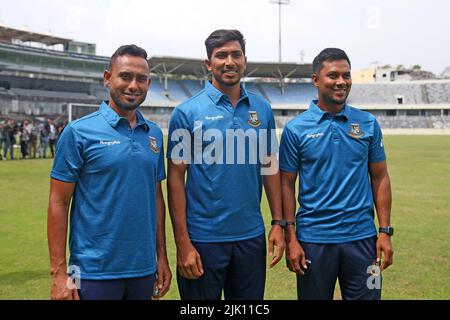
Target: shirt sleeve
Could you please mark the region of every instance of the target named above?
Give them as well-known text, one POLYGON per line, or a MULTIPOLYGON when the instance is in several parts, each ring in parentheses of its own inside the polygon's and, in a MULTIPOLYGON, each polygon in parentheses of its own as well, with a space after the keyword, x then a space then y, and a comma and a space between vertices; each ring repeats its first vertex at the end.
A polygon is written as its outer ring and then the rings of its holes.
POLYGON ((168 159, 177 160, 183 160, 189 162, 191 155, 192 149, 191 151, 192 138, 191 134, 190 125, 188 118, 183 111, 179 110, 179 108, 175 108, 172 114, 169 124, 168 138, 167 157, 168 159))
POLYGON ((370 143, 369 148, 369 162, 373 163, 380 162, 386 160, 383 141, 382 136, 382 132, 380 127, 376 119, 374 119, 374 129, 373 136, 370 143))
POLYGON ((55 179, 65 182, 77 182, 84 163, 83 156, 83 146, 82 139, 71 125, 68 125, 63 131, 59 138, 56 148, 56 152, 54 161, 50 176, 55 179))
POLYGON ((280 170, 293 173, 297 172, 299 168, 298 168, 300 160, 300 156, 299 145, 298 137, 291 130, 287 125, 282 134, 280 145, 280 151, 279 155, 280 161, 280 170))

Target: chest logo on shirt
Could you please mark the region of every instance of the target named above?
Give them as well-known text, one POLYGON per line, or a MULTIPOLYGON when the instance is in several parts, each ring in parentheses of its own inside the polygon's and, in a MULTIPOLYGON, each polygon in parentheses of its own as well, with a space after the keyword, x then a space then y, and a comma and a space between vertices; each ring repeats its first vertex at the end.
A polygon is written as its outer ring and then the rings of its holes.
POLYGON ((250 126, 255 127, 259 127, 261 125, 261 121, 258 118, 257 112, 255 111, 249 111, 249 120, 247 122, 250 126))
POLYGON ((105 141, 107 140, 101 140, 98 142, 102 145, 110 146, 117 145, 121 143, 119 140, 105 141))
POLYGON ((314 139, 322 137, 325 134, 321 132, 318 133, 311 134, 307 134, 306 137, 307 138, 314 139))
POLYGON ((364 136, 364 132, 361 130, 360 125, 360 124, 355 123, 351 123, 350 126, 350 131, 347 133, 351 136, 355 138, 360 138, 364 136))
POLYGON ((149 136, 150 141, 149 142, 149 147, 154 153, 158 153, 160 152, 160 148, 158 147, 156 138, 151 136, 149 136))
POLYGON ((207 120, 211 120, 213 121, 223 119, 223 115, 217 115, 213 116, 205 116, 206 121, 207 120))

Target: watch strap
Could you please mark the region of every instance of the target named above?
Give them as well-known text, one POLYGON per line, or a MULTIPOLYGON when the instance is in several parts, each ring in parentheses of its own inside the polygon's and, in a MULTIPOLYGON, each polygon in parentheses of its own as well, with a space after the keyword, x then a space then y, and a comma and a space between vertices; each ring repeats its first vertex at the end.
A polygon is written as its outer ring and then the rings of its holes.
POLYGON ((394 232, 394 228, 390 226, 386 227, 380 227, 378 231, 380 232, 378 233, 384 233, 390 236, 393 236, 394 232))
POLYGON ((286 221, 284 220, 279 220, 275 219, 271 221, 271 225, 273 226, 274 225, 279 225, 284 229, 286 226, 286 221))

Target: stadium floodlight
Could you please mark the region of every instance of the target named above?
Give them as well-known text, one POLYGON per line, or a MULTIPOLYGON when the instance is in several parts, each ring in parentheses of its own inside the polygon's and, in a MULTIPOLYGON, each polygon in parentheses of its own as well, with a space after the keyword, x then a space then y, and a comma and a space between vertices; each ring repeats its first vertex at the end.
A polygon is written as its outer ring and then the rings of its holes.
POLYGON ((270 0, 270 3, 277 4, 279 5, 279 45, 279 61, 280 65, 282 61, 282 55, 281 36, 281 6, 284 5, 288 5, 290 4, 290 0, 270 0))

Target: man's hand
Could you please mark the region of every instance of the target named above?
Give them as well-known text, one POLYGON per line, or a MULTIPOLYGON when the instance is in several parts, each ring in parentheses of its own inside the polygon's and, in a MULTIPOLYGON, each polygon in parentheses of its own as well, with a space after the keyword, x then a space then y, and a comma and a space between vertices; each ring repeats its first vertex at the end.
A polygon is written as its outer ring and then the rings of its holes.
POLYGON ((289 270, 298 274, 304 275, 307 268, 306 258, 305 253, 303 249, 299 243, 295 234, 295 230, 290 230, 286 229, 286 264, 289 270))
POLYGON ((269 233, 268 237, 269 251, 269 256, 273 258, 272 259, 269 266, 271 268, 277 264, 281 259, 283 255, 285 247, 284 234, 282 227, 279 225, 273 225, 269 233), (276 251, 274 256, 274 247, 276 247, 276 251))
POLYGON ((172 275, 167 259, 158 259, 157 264, 157 280, 156 285, 158 289, 159 293, 159 297, 163 297, 168 291, 170 287, 172 276, 172 275))
POLYGON ((196 279, 203 275, 203 268, 200 255, 193 245, 190 242, 182 245, 177 245, 177 269, 181 276, 187 279, 196 279))
POLYGON ((394 253, 392 245, 390 236, 384 233, 380 233, 378 239, 376 243, 377 261, 377 262, 381 261, 383 252, 384 257, 383 261, 381 265, 381 271, 384 270, 390 266, 393 262, 393 255, 394 253))
POLYGON ((78 293, 73 280, 64 273, 62 274, 58 274, 52 275, 51 300, 80 300, 78 293))
POLYGON ((68 210, 75 187, 75 183, 69 183, 60 181, 52 178, 50 182, 50 192, 48 212, 47 232, 50 260, 50 269, 52 276, 51 295, 51 299, 62 300, 68 300, 79 299, 77 290, 72 279, 68 277, 67 273, 66 252, 67 232, 68 224, 68 210))

